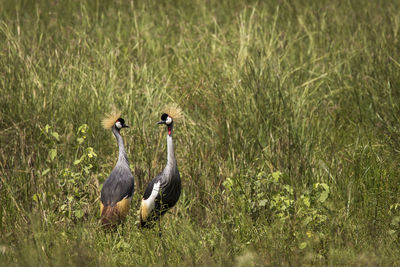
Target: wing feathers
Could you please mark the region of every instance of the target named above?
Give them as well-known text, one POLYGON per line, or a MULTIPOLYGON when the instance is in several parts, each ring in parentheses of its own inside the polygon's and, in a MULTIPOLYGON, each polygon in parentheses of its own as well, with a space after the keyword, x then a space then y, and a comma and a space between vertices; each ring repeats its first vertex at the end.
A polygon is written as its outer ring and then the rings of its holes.
POLYGON ((134 179, 129 169, 121 168, 114 168, 108 179, 104 182, 101 194, 101 200, 104 205, 110 205, 112 206, 126 197, 131 197, 133 193, 134 189, 134 179))
POLYGON ((155 201, 159 193, 160 189, 160 182, 156 182, 158 183, 154 183, 151 195, 146 199, 142 199, 140 210, 140 219, 142 223, 146 221, 150 215, 153 210, 155 206, 155 201))

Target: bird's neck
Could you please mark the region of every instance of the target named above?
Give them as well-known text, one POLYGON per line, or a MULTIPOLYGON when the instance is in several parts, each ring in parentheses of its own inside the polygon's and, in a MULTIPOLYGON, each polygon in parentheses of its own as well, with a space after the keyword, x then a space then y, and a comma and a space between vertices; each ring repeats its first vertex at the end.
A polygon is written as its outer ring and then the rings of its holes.
POLYGON ((119 149, 119 155, 117 164, 120 163, 128 163, 128 160, 127 155, 125 151, 123 140, 122 136, 120 134, 118 129, 114 126, 112 127, 112 131, 117 140, 118 145, 119 149))
POLYGON ((170 125, 168 131, 169 132, 167 135, 167 168, 172 168, 176 166, 176 159, 174 153, 173 138, 172 140, 173 127, 174 126, 170 125))

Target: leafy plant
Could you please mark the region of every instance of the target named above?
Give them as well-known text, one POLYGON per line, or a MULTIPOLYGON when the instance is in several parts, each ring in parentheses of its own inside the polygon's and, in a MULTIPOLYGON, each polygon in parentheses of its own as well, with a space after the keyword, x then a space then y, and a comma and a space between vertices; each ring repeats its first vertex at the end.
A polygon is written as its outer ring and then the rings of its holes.
POLYGON ((87 135, 90 131, 88 124, 83 124, 77 129, 76 144, 76 150, 75 159, 71 168, 66 168, 60 171, 59 187, 62 203, 59 207, 60 213, 67 217, 61 219, 62 222, 66 218, 75 221, 88 216, 90 212, 90 206, 94 196, 98 195, 98 191, 93 174, 94 168, 97 163, 96 161, 97 155, 92 147, 87 145, 87 135))

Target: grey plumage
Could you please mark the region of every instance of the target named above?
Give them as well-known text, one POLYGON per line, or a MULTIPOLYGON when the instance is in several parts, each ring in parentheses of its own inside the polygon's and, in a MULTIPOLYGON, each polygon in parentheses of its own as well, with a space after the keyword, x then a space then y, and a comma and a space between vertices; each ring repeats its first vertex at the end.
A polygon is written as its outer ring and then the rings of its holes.
POLYGON ((103 222, 110 223, 116 219, 111 217, 117 217, 120 219, 125 216, 129 207, 130 201, 134 191, 134 178, 130 169, 127 155, 125 151, 123 140, 120 134, 120 128, 129 127, 125 125, 123 119, 119 118, 116 123, 112 127, 112 131, 117 141, 119 149, 119 154, 117 163, 109 176, 103 185, 101 192, 101 214, 103 222), (117 204, 125 199, 129 199, 129 203, 125 203, 124 206, 118 208, 117 204))
POLYGON ((152 180, 151 180, 146 189, 143 198, 145 200, 149 198, 151 194, 155 183, 160 182, 160 192, 156 198, 155 205, 155 214, 163 214, 175 205, 179 199, 181 192, 181 184, 180 175, 176 165, 174 166, 170 173, 166 172, 167 167, 152 180), (164 206, 161 210, 161 203, 164 206))
POLYGON ((153 180, 151 180, 146 189, 144 194, 141 206, 140 215, 141 226, 146 227, 152 226, 151 222, 156 220, 176 204, 179 199, 181 192, 181 181, 174 152, 172 136, 173 122, 168 123, 167 115, 163 113, 162 119, 158 124, 166 124, 168 128, 167 143, 167 163, 163 171, 156 176, 153 180), (159 191, 154 192, 154 185, 159 182, 159 191), (156 194, 155 199, 151 199, 152 194, 156 194))

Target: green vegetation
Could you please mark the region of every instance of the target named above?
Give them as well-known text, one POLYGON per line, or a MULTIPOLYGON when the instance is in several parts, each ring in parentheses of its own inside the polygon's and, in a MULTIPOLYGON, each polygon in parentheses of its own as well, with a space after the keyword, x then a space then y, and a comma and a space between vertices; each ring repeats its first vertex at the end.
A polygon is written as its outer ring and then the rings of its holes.
POLYGON ((400 216, 400 1, 379 1, 206 1, 44 1, 0 0, 0 265, 104 265, 237 266, 294 265, 400 265, 400 216), (155 125, 166 103, 178 103, 185 113, 185 121, 175 127, 174 141, 184 189, 177 206, 161 220, 161 229, 143 230, 137 228, 137 209, 147 182, 164 167, 166 160, 165 129, 155 125), (99 225, 99 190, 117 160, 117 145, 111 132, 101 128, 100 119, 115 106, 121 108, 124 118, 131 127, 123 133, 136 183, 133 206, 125 224, 112 233, 102 231, 99 225))

